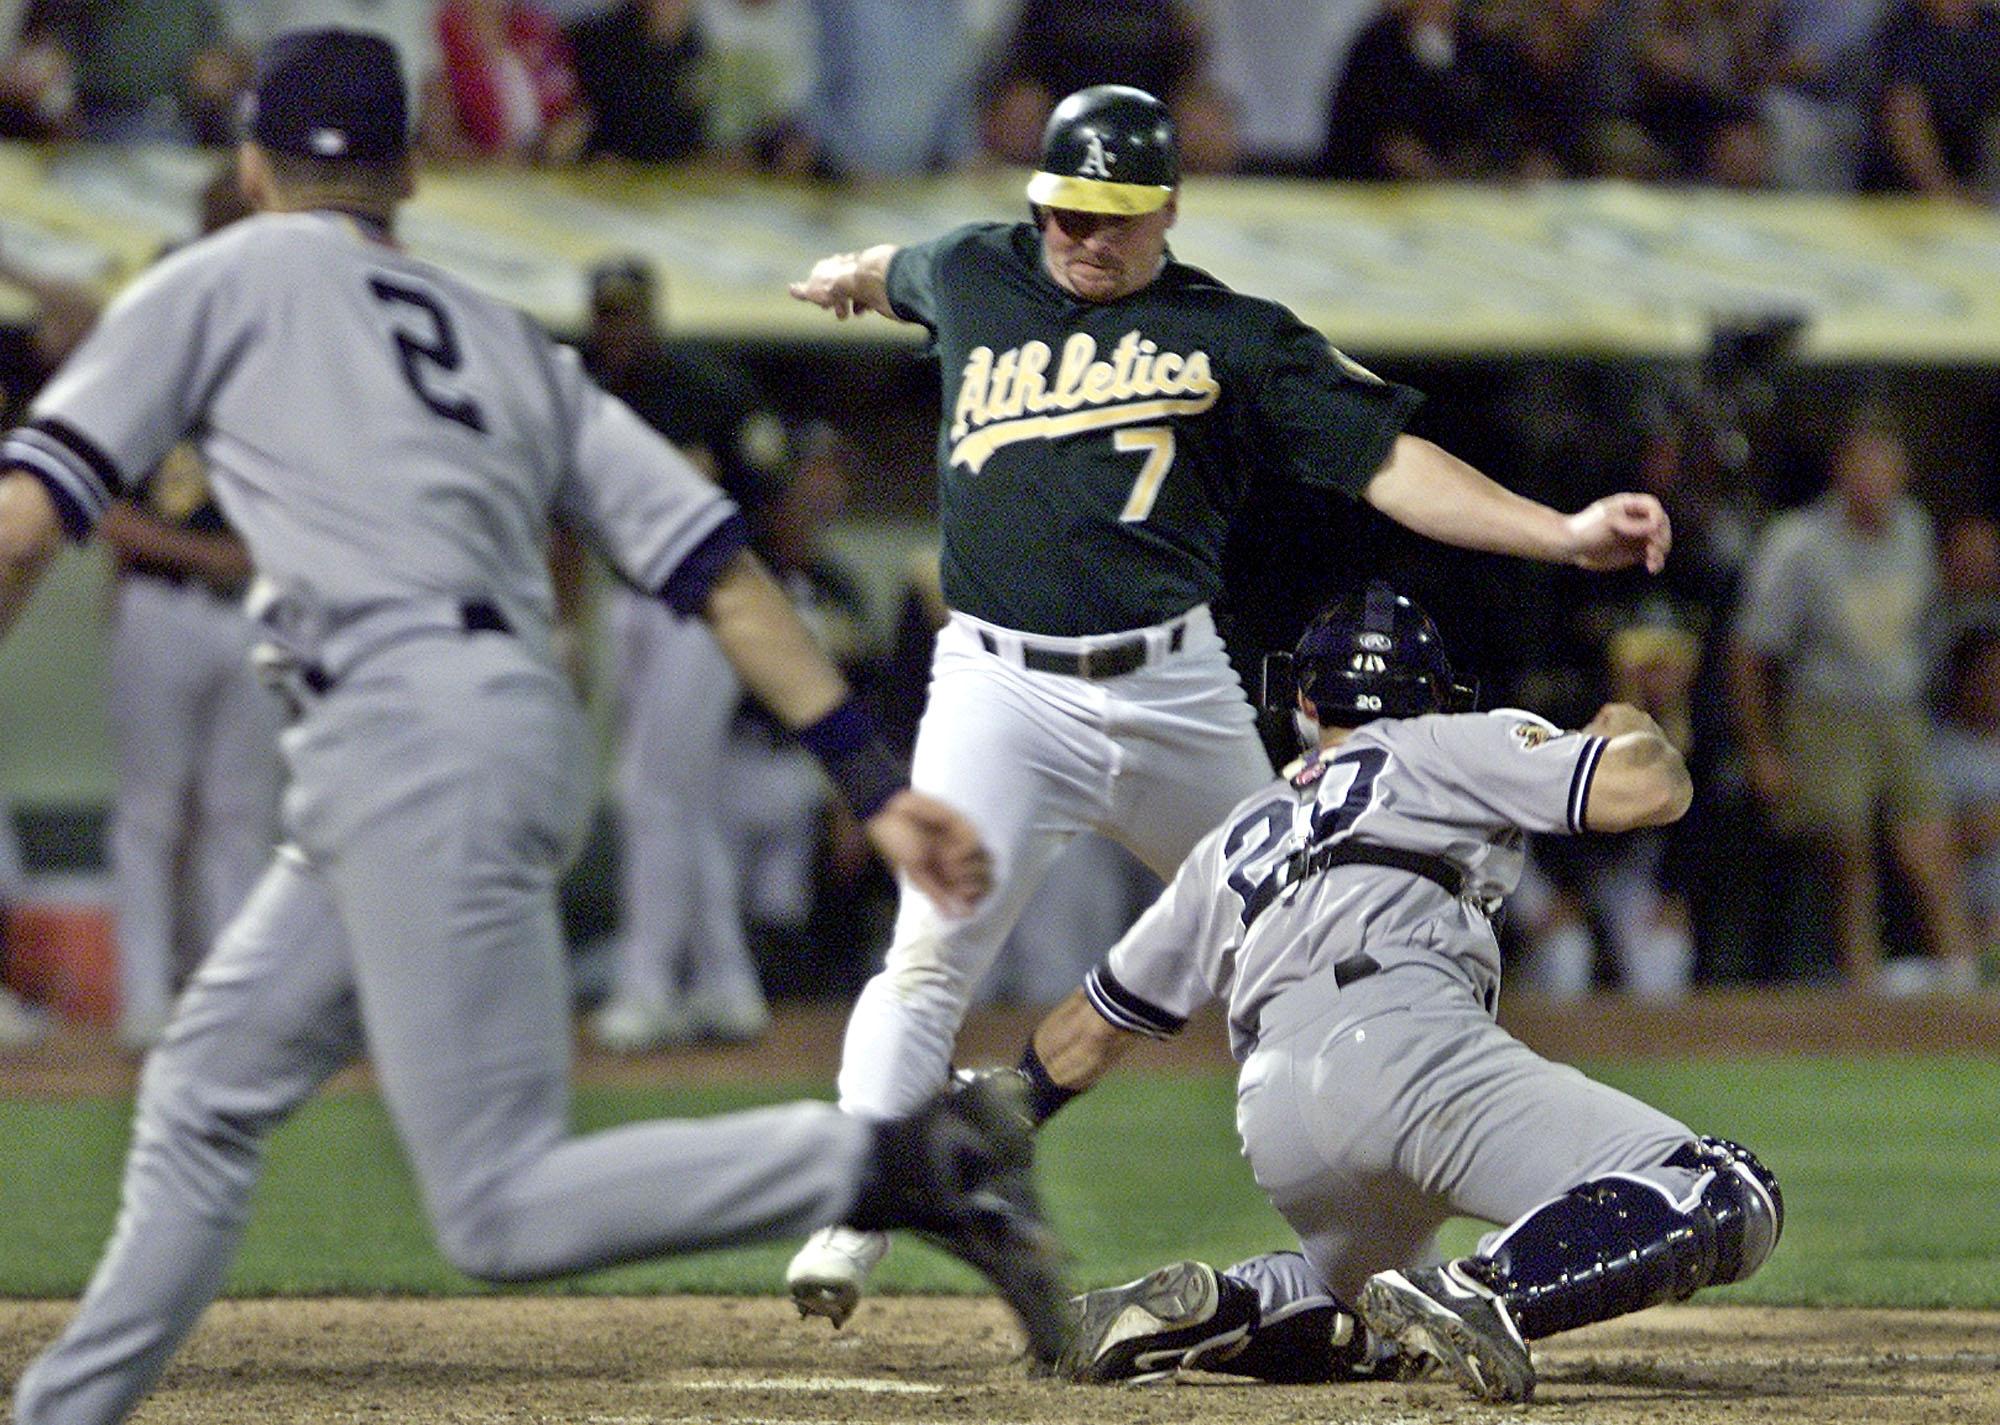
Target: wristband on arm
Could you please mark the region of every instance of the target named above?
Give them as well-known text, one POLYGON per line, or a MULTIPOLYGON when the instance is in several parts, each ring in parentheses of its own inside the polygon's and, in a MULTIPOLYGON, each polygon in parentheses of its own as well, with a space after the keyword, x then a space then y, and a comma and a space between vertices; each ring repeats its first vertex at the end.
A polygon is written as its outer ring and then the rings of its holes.
POLYGON ((1064 1087, 1055 1082, 1030 1039, 1016 1070, 1027 1081, 1031 1115, 1037 1128, 1084 1090, 1064 1087))
POLYGON ((876 729, 858 697, 851 696, 820 719, 797 732, 797 741, 817 758, 858 819, 865 822, 877 814, 888 801, 909 784, 905 772, 876 729))

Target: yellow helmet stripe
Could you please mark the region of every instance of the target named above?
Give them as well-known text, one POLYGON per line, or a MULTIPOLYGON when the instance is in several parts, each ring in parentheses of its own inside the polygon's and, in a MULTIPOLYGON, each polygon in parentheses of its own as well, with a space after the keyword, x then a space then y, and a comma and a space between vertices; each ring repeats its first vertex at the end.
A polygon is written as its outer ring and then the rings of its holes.
POLYGON ((1062 175, 1038 170, 1027 184, 1026 194, 1031 202, 1039 205, 1081 211, 1121 215, 1135 215, 1153 212, 1165 206, 1175 191, 1172 186, 1126 183, 1062 175))

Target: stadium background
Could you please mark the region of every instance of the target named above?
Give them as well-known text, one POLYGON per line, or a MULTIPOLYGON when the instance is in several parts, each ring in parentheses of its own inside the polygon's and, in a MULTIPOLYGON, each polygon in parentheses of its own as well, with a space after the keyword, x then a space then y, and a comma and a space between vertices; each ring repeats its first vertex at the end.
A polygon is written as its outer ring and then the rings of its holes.
MULTIPOLYGON (((1190 188, 1177 254, 1296 307, 1362 361, 1431 392, 1417 425, 1518 487, 1567 506, 1631 483, 1649 421, 1679 420, 1720 451, 1745 446, 1758 499, 1781 506, 1811 491, 1819 438, 1859 392, 1890 397, 1914 423, 1922 494, 1935 511, 1994 510, 2000 474, 2000 216, 1902 201, 1663 191, 1611 184, 1336 192, 1207 177, 1190 188)), ((1515 1004, 1521 1032, 1696 1121, 1754 1142, 1785 1176, 1795 1225, 1771 1271, 1729 1295, 1738 1302, 1851 1308, 1808 1316, 1692 1313, 1564 1348, 1545 1393, 1589 1403, 1591 1419, 1940 1420, 1992 1413, 1991 1317, 1936 1309, 2000 1307, 2000 1245, 1990 1207, 2000 1190, 2000 1096, 1990 1060, 2000 1025, 1989 999, 1888 1005, 1825 989, 1710 990, 1674 1010, 1515 1004), (1887 1306, 1931 1308, 1917 1317, 1858 1313, 1887 1306)), ((421 1354, 394 1340, 398 1308, 370 1303, 384 1335, 356 1361, 315 1357, 338 1302, 228 1308, 166 1383, 157 1418, 320 1418, 368 1407, 423 1418, 529 1418, 523 1397, 581 1418, 1058 1420, 1080 1412, 1053 1387, 1013 1384, 993 1318, 876 1307, 842 1339, 799 1333, 776 1302, 735 1300, 773 1287, 784 1254, 776 1248, 589 1278, 586 1292, 732 1294, 692 1313, 674 1301, 572 1318, 512 1292, 414 1328, 421 1354), (827 1372, 943 1384, 948 1397, 851 1396, 827 1372)), ((781 285, 820 252, 1019 210, 1017 173, 835 192, 754 183, 467 171, 430 174, 406 229, 413 247, 566 330, 580 318, 590 263, 635 251, 660 265, 670 326, 741 355, 795 415, 833 421, 862 448, 870 475, 834 542, 868 578, 885 629, 907 554, 930 540, 933 379, 904 337, 875 322, 835 326, 783 300, 781 285)), ((1180 1061, 1151 1060, 1058 1125, 1047 1146, 1050 1192, 1086 1285, 1120 1278, 1172 1255, 1254 1251, 1275 1231, 1235 1155, 1213 1021, 1202 1023, 1180 1061)), ((1265 610, 1243 642, 1273 644, 1359 556, 1418 590, 1496 700, 1519 692, 1574 697, 1598 655, 1592 607, 1635 597, 1627 585, 1423 549, 1350 510, 1275 509, 1237 555, 1239 605, 1265 610)), ((133 1068, 90 1029, 67 1029, 32 1058, 0 1060, 0 1257, 1 1377, 53 1328, 82 1279, 110 1221, 133 1068)), ((234 1295, 485 1294, 437 1260, 365 1078, 348 1078, 281 1137, 234 1295)), ((72 553, 0 657, 0 778, 39 870, 91 872, 111 772, 101 710, 102 564, 72 553)), ((0 150, 0 249, 109 291, 185 229, 209 161, 189 152, 0 150)), ((827 1090, 838 1011, 805 1007, 782 1015, 768 1050, 685 1050, 621 1068, 588 1060, 578 1116, 591 1123, 827 1090)), ((1326 1418, 1326 1403, 1275 1391, 1250 1403, 1108 1401, 1091 1414, 1113 1420, 1326 1418)), ((1758 864, 1724 839, 1703 897, 1745 917, 1758 913, 1758 864)), ((1343 1395, 1339 1408, 1474 1419, 1448 1392, 1343 1395)), ((903 1250, 885 1278, 891 1291, 960 1291, 967 1281, 924 1252, 903 1250)), ((1753 957, 1715 979, 1793 978, 1829 967, 1753 957)), ((982 1019, 975 1055, 1005 1053, 1024 1022, 982 1019)), ((599 861, 571 896, 580 926, 603 912, 599 861)))
MULTIPOLYGON (((1919 496, 1938 519, 2000 510, 2000 216, 1910 197, 1855 198, 1593 182, 1532 185, 1316 185, 1205 176, 1188 189, 1176 255, 1293 307, 1361 361, 1430 393, 1413 425, 1519 489, 1565 508, 1644 481, 1647 439, 1672 430, 1686 451, 1674 508, 1683 544, 1661 588, 1713 654, 1732 596, 1699 522, 1722 507, 1760 516, 1817 492, 1831 421, 1865 396, 1886 399, 1910 425, 1919 496)), ((944 180, 823 187, 634 168, 533 171, 472 166, 429 170, 403 227, 409 246, 569 333, 587 314, 587 272, 599 260, 637 254, 658 268, 666 326, 678 338, 716 345, 748 366, 790 418, 831 422, 860 452, 853 504, 827 541, 866 585, 878 644, 889 642, 910 554, 933 543, 935 371, 920 356, 915 330, 870 320, 837 325, 784 295, 784 284, 824 251, 919 237, 959 222, 1021 211, 1019 173, 1004 168, 944 180)), ((1606 630, 1650 612, 1647 585, 1432 548, 1346 502, 1288 496, 1261 503, 1237 539, 1231 574, 1231 642, 1253 690, 1259 653, 1288 643, 1305 616, 1346 579, 1386 572, 1430 605, 1491 704, 1510 701, 1580 720, 1601 692, 1606 630)), ((103 554, 70 554, 0 658, 0 796, 13 805, 31 867, 94 873, 112 781, 102 688, 103 554)), ((0 251, 21 268, 111 292, 171 241, 186 237, 214 157, 193 149, 35 148, 0 148, 0 251)), ((1696 921, 1699 977, 1709 982, 1822 977, 1831 971, 1811 909, 1776 926, 1758 885, 1783 856, 1740 809, 1726 806, 1695 852, 1709 861, 1696 921)), ((1728 716, 1712 665, 1695 691, 1696 776, 1710 788, 1729 782, 1728 716)), ((600 837, 569 886, 572 931, 586 940, 609 929, 608 838, 600 837)), ((0 286, 0 317, 25 315, 26 297, 0 286)))

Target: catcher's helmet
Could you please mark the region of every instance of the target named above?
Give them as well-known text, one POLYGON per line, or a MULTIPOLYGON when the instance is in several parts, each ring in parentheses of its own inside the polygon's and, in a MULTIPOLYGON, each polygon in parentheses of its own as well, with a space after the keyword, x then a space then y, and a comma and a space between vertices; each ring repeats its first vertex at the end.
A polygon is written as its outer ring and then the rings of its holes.
POLYGON ((1027 186, 1027 197, 1036 205, 1119 215, 1135 215, 1156 211, 1169 201, 1179 180, 1179 154, 1174 126, 1164 103, 1141 89, 1117 85, 1098 85, 1075 91, 1056 106, 1045 127, 1040 165, 1027 186))
POLYGON ((1293 654, 1296 691, 1313 704, 1319 724, 1354 727, 1380 717, 1403 718, 1439 711, 1470 711, 1477 696, 1474 687, 1455 682, 1439 633, 1429 616, 1415 603, 1377 579, 1363 591, 1330 605, 1311 620, 1293 654))

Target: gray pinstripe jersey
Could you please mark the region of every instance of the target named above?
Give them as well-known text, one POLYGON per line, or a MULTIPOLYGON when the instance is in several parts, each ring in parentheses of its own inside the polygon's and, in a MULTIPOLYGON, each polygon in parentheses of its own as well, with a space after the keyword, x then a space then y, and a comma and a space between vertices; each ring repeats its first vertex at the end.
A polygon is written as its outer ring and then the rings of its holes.
POLYGON ((682 558, 728 518, 734 508, 670 446, 587 379, 573 353, 554 344, 522 314, 380 240, 359 222, 337 213, 258 215, 186 248, 151 268, 112 304, 92 335, 33 405, 30 422, 10 435, 0 456, 31 468, 53 492, 70 534, 82 538, 115 494, 125 493, 184 435, 198 442, 220 504, 251 550, 265 603, 286 600, 341 616, 362 608, 436 599, 488 599, 537 647, 553 613, 544 553, 551 510, 567 516, 636 585, 658 590, 682 558))
POLYGON ((1564 732, 1530 713, 1498 711, 1371 722, 1247 800, 1194 848, 1165 892, 1112 951, 1086 987, 1094 1005, 1112 1022, 1140 1032, 1167 1032, 1211 997, 1228 1001, 1232 1040, 1240 1056, 1255 1040, 1259 1012, 1281 990, 1366 956, 1381 968, 1414 958, 1447 966, 1485 994, 1499 983, 1499 953, 1488 914, 1520 880, 1523 831, 1576 832, 1605 738, 1564 732), (1299 873, 1296 854, 1350 840, 1443 857, 1465 877, 1462 896, 1409 871, 1362 864, 1299 873))

